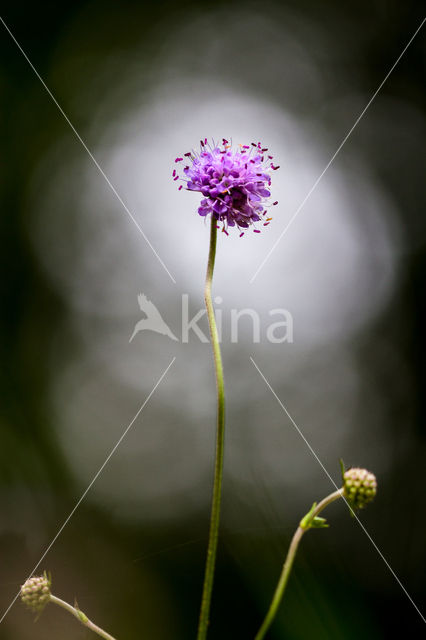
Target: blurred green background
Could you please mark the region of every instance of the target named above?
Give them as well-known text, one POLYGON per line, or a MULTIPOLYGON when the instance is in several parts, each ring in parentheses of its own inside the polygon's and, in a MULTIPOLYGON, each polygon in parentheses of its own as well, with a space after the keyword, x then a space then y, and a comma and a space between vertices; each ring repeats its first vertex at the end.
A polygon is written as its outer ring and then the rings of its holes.
MULTIPOLYGON (((244 143, 259 139, 273 150, 281 168, 273 182, 280 202, 272 225, 259 237, 220 239, 215 285, 225 317, 231 308, 256 308, 265 323, 271 308, 287 308, 294 319, 294 343, 253 343, 248 323, 234 345, 224 327, 223 347, 228 400, 228 426, 222 527, 210 629, 210 638, 253 638, 272 594, 290 537, 303 513, 334 488, 248 359, 251 354, 337 483, 340 460, 375 471, 380 485, 376 502, 360 515, 367 531, 419 608, 424 595, 425 525, 424 493, 426 346, 425 337, 426 224, 424 215, 425 135, 425 29, 416 38, 252 285, 249 280, 424 17, 420 2, 302 2, 123 2, 3 3, 2 17, 176 280, 172 282, 3 25, 0 33, 1 63, 2 328, 0 486, 0 617, 171 360, 175 363, 39 567, 53 572, 54 594, 72 602, 76 598, 83 611, 121 640, 195 638, 207 539, 214 443, 214 377, 209 347, 192 335, 188 345, 153 333, 128 340, 138 319, 137 294, 144 291, 180 336, 182 292, 188 294, 192 315, 201 305, 209 233, 196 213, 197 198, 170 185, 174 158, 196 145, 200 137, 229 138, 244 143)), ((334 504, 327 513, 331 528, 306 535, 281 611, 270 633, 271 640, 387 638, 392 634, 420 637, 423 620, 360 527, 350 518, 343 504, 334 504)), ((1 640, 92 637, 72 617, 49 606, 38 622, 17 602, 0 624, 1 640)))

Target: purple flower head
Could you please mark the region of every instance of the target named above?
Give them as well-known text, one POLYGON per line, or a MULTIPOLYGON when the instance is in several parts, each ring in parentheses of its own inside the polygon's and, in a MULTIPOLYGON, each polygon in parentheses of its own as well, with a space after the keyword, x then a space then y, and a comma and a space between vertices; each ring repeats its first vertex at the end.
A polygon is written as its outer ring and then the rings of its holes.
MULTIPOLYGON (((211 215, 222 224, 222 229, 228 236, 227 227, 236 227, 241 231, 240 236, 253 224, 260 221, 267 226, 272 218, 267 216, 265 201, 270 196, 271 172, 280 168, 272 163, 273 156, 265 155, 268 149, 263 147, 260 142, 249 145, 239 145, 235 150, 225 138, 220 145, 214 143, 210 145, 205 138, 200 143, 200 152, 186 152, 183 157, 176 157, 175 163, 184 161, 188 163, 183 170, 184 176, 181 180, 186 183, 186 190, 201 192, 203 198, 198 209, 198 214, 204 217, 211 215)), ((175 182, 180 179, 175 168, 171 176, 175 182)), ((257 233, 261 232, 257 229, 253 229, 257 233)), ((273 205, 279 204, 276 200, 273 205)))

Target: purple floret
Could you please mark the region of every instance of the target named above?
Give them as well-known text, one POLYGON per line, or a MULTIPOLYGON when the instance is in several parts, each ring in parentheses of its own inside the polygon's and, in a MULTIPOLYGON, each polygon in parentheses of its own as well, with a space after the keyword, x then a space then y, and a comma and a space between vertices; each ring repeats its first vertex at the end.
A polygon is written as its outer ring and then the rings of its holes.
MULTIPOLYGON (((245 230, 261 219, 266 227, 272 218, 266 218, 265 199, 271 195, 270 190, 271 181, 270 172, 280 168, 271 162, 273 156, 264 156, 268 149, 261 146, 260 142, 249 145, 240 145, 234 150, 225 138, 221 145, 209 144, 205 138, 200 144, 200 152, 190 152, 183 155, 189 164, 183 168, 184 175, 182 179, 186 184, 187 190, 200 192, 203 196, 197 213, 204 217, 211 215, 222 224, 222 231, 227 232, 227 227, 236 227, 241 230, 245 230)), ((179 177, 174 169, 172 177, 175 181, 179 177)), ((184 159, 177 157, 176 163, 184 159)))

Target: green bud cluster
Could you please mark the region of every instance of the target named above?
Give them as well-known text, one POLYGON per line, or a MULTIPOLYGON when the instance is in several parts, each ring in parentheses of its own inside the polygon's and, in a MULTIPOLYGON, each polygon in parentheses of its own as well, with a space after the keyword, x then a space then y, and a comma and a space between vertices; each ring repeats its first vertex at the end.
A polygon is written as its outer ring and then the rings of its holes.
POLYGON ((377 481, 375 475, 365 469, 353 467, 343 473, 343 495, 353 509, 361 509, 374 499, 377 491, 377 481))
POLYGON ((51 585, 51 581, 45 572, 43 576, 35 576, 28 579, 21 587, 21 600, 26 605, 35 613, 40 613, 49 601, 51 593, 50 589, 51 585))

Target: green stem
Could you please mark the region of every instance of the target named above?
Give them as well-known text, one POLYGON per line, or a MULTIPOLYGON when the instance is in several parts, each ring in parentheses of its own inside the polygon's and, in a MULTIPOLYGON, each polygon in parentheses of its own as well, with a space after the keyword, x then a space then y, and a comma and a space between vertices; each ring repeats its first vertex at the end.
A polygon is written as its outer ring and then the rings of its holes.
POLYGON ((343 496, 343 489, 339 489, 325 498, 308 513, 302 520, 294 535, 290 544, 286 559, 270 606, 265 618, 254 640, 263 640, 276 615, 282 599, 291 571, 298 548, 299 544, 304 533, 311 528, 311 524, 314 518, 327 506, 339 498, 343 496))
POLYGON ((211 222, 210 245, 205 285, 205 301, 210 330, 215 368, 217 392, 217 422, 216 447, 213 492, 208 546, 204 580, 199 622, 197 640, 205 640, 208 628, 210 607, 214 576, 219 527, 224 450, 225 404, 223 370, 219 340, 211 294, 212 281, 215 261, 217 232, 216 219, 212 215, 211 222))
POLYGON ((77 608, 62 600, 53 595, 50 595, 50 602, 56 604, 69 612, 81 622, 85 626, 94 632, 98 635, 106 640, 115 640, 115 638, 92 622, 88 618, 84 613, 77 608))

